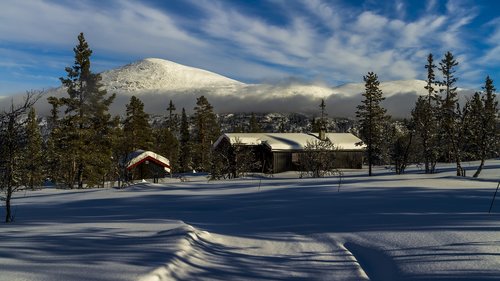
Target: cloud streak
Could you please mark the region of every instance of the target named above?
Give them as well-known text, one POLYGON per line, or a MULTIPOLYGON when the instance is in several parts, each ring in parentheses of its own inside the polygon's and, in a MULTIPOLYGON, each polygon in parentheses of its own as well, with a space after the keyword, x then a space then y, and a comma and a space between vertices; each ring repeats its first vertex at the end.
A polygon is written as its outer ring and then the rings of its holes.
MULTIPOLYGON (((470 26, 480 14, 480 10, 460 1, 450 1, 444 4, 437 1, 427 1, 418 12, 410 13, 409 3, 399 1, 390 4, 391 13, 380 9, 358 9, 347 2, 314 0, 290 2, 270 1, 265 4, 281 12, 270 16, 251 12, 245 4, 229 1, 187 1, 182 14, 166 7, 168 3, 148 3, 128 0, 100 2, 96 1, 23 1, 5 0, 0 5, 0 41, 0 56, 6 49, 15 54, 11 59, 0 59, 0 76, 15 68, 29 80, 34 71, 45 72, 34 76, 62 76, 64 67, 72 63, 71 50, 80 31, 84 31, 94 53, 98 71, 147 57, 158 57, 209 70, 246 82, 277 80, 292 76, 313 80, 324 80, 332 84, 361 81, 367 71, 376 71, 382 80, 412 79, 424 77, 425 58, 430 51, 438 58, 449 49, 460 57, 465 83, 474 84, 482 74, 476 70, 481 64, 493 68, 500 52, 498 19, 486 26, 492 30, 487 49, 479 54, 470 47, 470 26)), ((48 80, 48 86, 56 86, 53 81, 48 80)), ((0 93, 6 91, 0 84, 0 93)))

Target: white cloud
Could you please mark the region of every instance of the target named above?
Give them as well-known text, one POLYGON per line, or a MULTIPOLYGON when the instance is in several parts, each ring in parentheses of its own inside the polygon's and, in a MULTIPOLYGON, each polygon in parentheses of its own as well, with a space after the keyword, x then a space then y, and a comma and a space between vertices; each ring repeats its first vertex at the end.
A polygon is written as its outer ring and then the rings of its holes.
MULTIPOLYGON (((62 69, 73 61, 68 55, 75 43, 78 32, 84 31, 93 51, 101 57, 111 56, 110 61, 100 60, 95 64, 101 67, 113 67, 113 60, 123 61, 124 57, 134 60, 146 57, 160 57, 242 79, 275 79, 291 75, 304 75, 310 77, 320 77, 339 82, 359 81, 367 71, 376 71, 381 79, 390 80, 424 77, 423 67, 427 53, 432 52, 438 57, 447 50, 464 54, 463 30, 475 17, 477 13, 460 2, 448 1, 445 14, 437 14, 437 2, 431 0, 426 3, 426 13, 414 19, 410 20, 400 13, 406 9, 404 1, 397 1, 393 4, 398 16, 389 16, 373 11, 350 8, 337 1, 305 0, 298 2, 307 13, 298 12, 282 2, 279 7, 284 7, 285 19, 277 23, 270 19, 254 16, 225 2, 200 0, 191 2, 203 15, 196 19, 184 18, 137 1, 127 0, 106 2, 104 6, 97 7, 84 2, 57 2, 28 0, 24 1, 6 0, 0 4, 0 27, 0 41, 68 50, 65 58, 56 60, 52 67, 62 69)), ((28 51, 18 51, 15 62, 21 65, 32 65, 48 63, 49 55, 35 59, 28 51)), ((495 46, 484 56, 484 60, 498 58, 500 47, 495 46)), ((500 38, 499 28, 492 38, 500 38)), ((490 39, 490 45, 500 40, 490 39)), ((13 61, 1 60, 4 65, 13 61)))

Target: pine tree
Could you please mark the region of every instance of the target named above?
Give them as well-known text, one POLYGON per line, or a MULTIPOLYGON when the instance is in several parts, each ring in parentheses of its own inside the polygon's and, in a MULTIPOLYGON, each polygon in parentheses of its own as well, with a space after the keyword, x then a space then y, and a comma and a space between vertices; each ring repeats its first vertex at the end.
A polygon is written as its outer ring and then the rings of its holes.
POLYGON ((150 150, 153 145, 153 136, 151 127, 149 123, 149 115, 144 112, 144 104, 139 98, 132 96, 129 102, 126 106, 126 117, 123 123, 123 130, 124 138, 125 150, 127 154, 139 149, 146 150, 150 150))
POLYGON ((167 158, 170 162, 171 174, 175 172, 179 171, 179 162, 178 164, 179 156, 179 140, 175 137, 174 133, 167 128, 158 128, 154 130, 155 134, 156 145, 155 145, 157 153, 167 158))
POLYGON ((102 89, 101 76, 92 72, 90 57, 93 53, 81 32, 78 37, 78 45, 74 48, 75 58, 74 66, 65 68, 67 74, 67 78, 60 78, 62 84, 67 90, 68 97, 55 98, 51 99, 58 105, 66 108, 64 117, 59 123, 59 130, 64 146, 58 153, 69 164, 61 166, 66 169, 66 184, 71 188, 75 180, 79 188, 83 188, 84 182, 92 186, 102 181, 111 165, 111 148, 107 140, 111 117, 107 110, 115 98, 114 94, 108 97, 106 91, 102 89))
POLYGON ((311 121, 311 132, 320 132, 321 126, 321 122, 319 121, 314 117, 313 117, 311 121))
POLYGON ((326 113, 325 114, 326 105, 324 99, 321 99, 321 102, 319 106, 321 110, 321 119, 319 123, 319 126, 320 130, 326 130, 326 123, 325 119, 326 113))
POLYGON ((26 127, 26 147, 23 154, 23 159, 22 164, 25 176, 24 183, 28 188, 33 189, 37 186, 41 185, 43 178, 42 144, 42 138, 36 116, 35 109, 31 106, 28 116, 26 127))
POLYGON ((472 177, 478 177, 484 166, 485 160, 489 157, 494 156, 499 141, 496 126, 496 118, 498 111, 498 102, 496 101, 495 88, 493 84, 493 80, 487 75, 482 93, 476 92, 471 99, 467 103, 465 107, 468 113, 466 123, 468 131, 466 143, 469 145, 469 151, 475 159, 481 160, 480 165, 472 177))
POLYGON ((262 131, 262 129, 260 125, 256 119, 255 115, 252 111, 251 116, 249 122, 249 133, 261 133, 262 131))
POLYGON ((177 130, 177 115, 173 112, 175 112, 176 108, 172 101, 172 100, 169 101, 169 105, 167 108, 168 113, 169 111, 168 123, 167 121, 168 126, 167 127, 170 132, 176 132, 177 130))
POLYGON ((458 64, 451 52, 447 52, 439 64, 438 69, 442 72, 443 80, 438 84, 441 86, 440 91, 443 96, 439 98, 439 111, 438 116, 440 121, 439 128, 441 129, 440 136, 440 141, 441 145, 444 149, 443 154, 445 158, 449 160, 453 159, 456 164, 457 176, 465 176, 465 171, 461 166, 462 151, 460 142, 461 130, 461 120, 463 116, 458 103, 456 83, 457 79, 454 74, 455 72, 455 68, 458 64))
POLYGON ((365 88, 365 92, 363 95, 364 99, 361 105, 358 105, 356 115, 359 119, 360 129, 360 135, 362 140, 368 146, 366 151, 369 169, 369 176, 372 176, 372 165, 378 161, 376 160, 381 160, 382 145, 383 141, 383 127, 385 122, 387 122, 388 116, 386 116, 386 109, 382 108, 380 104, 385 98, 382 97, 383 94, 379 87, 380 83, 376 74, 370 71, 367 76, 364 76, 365 88))
POLYGON ((213 112, 213 108, 205 97, 202 96, 197 99, 197 103, 194 109, 195 112, 193 117, 194 121, 194 127, 193 162, 195 168, 204 171, 209 171, 211 167, 211 157, 212 143, 217 140, 220 134, 220 130, 215 113, 213 112))
POLYGON ((400 126, 398 123, 391 124, 390 129, 386 130, 386 136, 390 141, 389 152, 391 163, 394 167, 397 174, 403 174, 410 159, 413 154, 412 147, 414 136, 414 125, 412 121, 407 121, 405 118, 400 126))
POLYGON ((63 168, 64 153, 65 149, 62 148, 63 141, 61 129, 61 123, 59 119, 59 112, 60 102, 58 98, 54 97, 50 97, 46 100, 52 105, 50 118, 49 116, 48 121, 48 128, 50 133, 47 140, 44 151, 46 162, 44 166, 45 173, 51 181, 55 184, 59 183, 60 181, 65 182, 64 177, 63 168))
POLYGON ((188 172, 191 168, 191 142, 189 121, 184 108, 182 108, 181 120, 180 127, 180 139, 179 144, 180 148, 179 161, 179 170, 182 172, 188 172))
POLYGON ((416 103, 415 107, 412 111, 412 117, 415 130, 421 141, 423 158, 425 167, 425 173, 434 173, 438 155, 437 130, 437 121, 436 116, 437 110, 435 102, 437 92, 435 88, 436 84, 434 70, 436 66, 433 61, 433 55, 429 53, 427 60, 427 65, 424 66, 427 70, 427 81, 425 88, 428 93, 426 97, 420 96, 416 103))

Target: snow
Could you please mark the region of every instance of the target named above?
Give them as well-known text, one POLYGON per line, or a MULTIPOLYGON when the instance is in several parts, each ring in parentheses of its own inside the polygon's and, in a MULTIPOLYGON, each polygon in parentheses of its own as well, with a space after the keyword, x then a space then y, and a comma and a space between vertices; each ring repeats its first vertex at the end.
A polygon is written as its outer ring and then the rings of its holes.
POLYGON ((143 90, 153 91, 156 90, 169 90, 173 91, 180 90, 190 90, 200 88, 212 88, 216 87, 225 88, 241 84, 241 83, 223 76, 204 70, 186 66, 162 59, 153 58, 149 58, 108 71, 102 72, 102 81, 108 90, 112 92, 117 90, 127 92, 135 92, 143 90))
MULTIPOLYGON (((221 140, 225 138, 228 139, 231 144, 237 143, 243 145, 259 145, 263 143, 267 145, 272 151, 289 150, 303 150, 308 143, 312 143, 319 140, 319 137, 317 133, 308 134, 304 133, 226 133, 219 137, 219 138, 212 146, 217 147, 221 140)), ((357 145, 355 144, 362 141, 351 133, 327 133, 326 137, 332 141, 336 148, 347 150, 363 150, 365 146, 357 145)))
MULTIPOLYGON (((141 183, 122 189, 61 190, 50 188, 17 194, 13 201, 16 223, 0 225, 0 280, 138 280, 142 281, 165 280, 492 280, 500 277, 500 201, 495 202, 492 213, 487 214, 500 174, 500 159, 487 161, 480 179, 454 177, 454 165, 438 163, 438 174, 426 175, 417 167, 410 167, 407 174, 399 175, 380 167, 376 168, 374 177, 366 177, 366 170, 346 170, 338 192, 339 178, 299 179, 298 174, 291 172, 269 178, 259 175, 228 181, 208 181, 205 176, 187 175, 187 182, 166 178, 163 184, 141 183)), ((478 163, 466 161, 465 165, 470 175, 478 163)))
POLYGON ((126 169, 130 169, 145 159, 152 159, 156 161, 154 162, 163 163, 161 164, 166 165, 169 167, 164 167, 165 172, 170 173, 170 161, 166 158, 165 157, 155 153, 151 151, 137 150, 127 156, 128 160, 127 158, 126 169))
MULTIPOLYGON (((334 87, 322 84, 312 84, 295 82, 288 84, 246 84, 206 70, 182 65, 171 61, 157 58, 147 58, 116 69, 102 72, 102 81, 106 89, 110 92, 117 92, 122 94, 135 95, 154 93, 203 91, 219 96, 230 96, 237 97, 242 94, 248 96, 268 99, 283 98, 288 98, 299 95, 325 99, 332 95, 357 96, 364 91, 364 83, 352 83, 334 87)), ((383 81, 380 86, 386 97, 401 93, 413 92, 422 95, 426 94, 424 87, 426 81, 419 80, 383 81)))

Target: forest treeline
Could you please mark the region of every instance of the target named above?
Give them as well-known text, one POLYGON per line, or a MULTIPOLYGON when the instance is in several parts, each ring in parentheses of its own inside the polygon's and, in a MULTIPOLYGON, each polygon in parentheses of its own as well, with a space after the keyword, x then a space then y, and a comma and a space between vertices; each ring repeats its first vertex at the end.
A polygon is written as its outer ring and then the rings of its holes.
MULTIPOLYGON (((110 116, 109 108, 116 96, 103 90, 100 75, 91 71, 91 50, 82 32, 74 49, 74 64, 65 69, 67 76, 59 79, 67 91, 67 95, 46 97, 52 108, 48 120, 49 135, 42 138, 33 105, 43 96, 43 92, 31 91, 27 93, 23 104, 12 105, 10 109, 0 113, 0 187, 4 195, 1 199, 7 202, 6 222, 14 219, 9 205, 13 192, 25 188, 33 189, 49 179, 56 184, 70 188, 102 187, 106 182, 124 178, 124 161, 129 153, 139 149, 153 151, 169 159, 174 173, 197 171, 216 172, 218 157, 213 156, 212 145, 222 133, 214 109, 204 95, 197 98, 193 116, 187 116, 185 107, 179 110, 171 99, 165 106, 167 119, 164 124, 153 128, 149 122, 149 116, 144 110, 144 102, 133 95, 126 106, 124 118, 110 116)), ((408 163, 421 163, 426 173, 435 173, 437 162, 456 162, 457 175, 466 176, 461 161, 480 160, 480 165, 473 177, 479 175, 486 159, 499 156, 498 104, 492 79, 486 76, 484 86, 462 105, 458 102, 456 68, 459 64, 449 51, 436 66, 431 53, 428 57, 425 67, 427 74, 426 87, 428 95, 419 97, 408 120, 394 122, 383 107, 383 95, 377 75, 371 71, 364 77, 365 89, 362 102, 357 108, 359 136, 366 145, 366 160, 371 176, 373 165, 385 165, 394 167, 396 173, 403 173, 408 163)), ((323 99, 319 107, 322 117, 311 121, 311 131, 318 131, 325 126, 325 104, 323 99)), ((240 131, 261 132, 262 128, 253 114, 248 124, 240 124, 240 131)))

